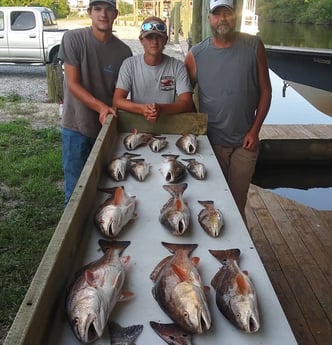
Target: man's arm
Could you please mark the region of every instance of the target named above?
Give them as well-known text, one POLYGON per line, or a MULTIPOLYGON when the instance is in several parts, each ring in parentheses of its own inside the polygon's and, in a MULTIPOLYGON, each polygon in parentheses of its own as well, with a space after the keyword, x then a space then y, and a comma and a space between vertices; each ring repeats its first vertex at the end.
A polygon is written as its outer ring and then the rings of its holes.
POLYGON ((189 51, 186 56, 184 62, 187 69, 192 86, 195 87, 196 81, 196 63, 191 51, 189 51))
POLYGON ((64 65, 66 80, 69 90, 72 94, 75 97, 81 102, 91 109, 99 113, 99 120, 101 124, 103 124, 108 114, 116 115, 114 110, 110 107, 101 101, 97 99, 88 91, 83 87, 81 83, 80 70, 77 66, 71 65, 65 62, 64 65))
POLYGON ((250 150, 254 150, 257 146, 259 142, 259 133, 262 125, 268 113, 270 107, 272 95, 272 91, 270 79, 269 75, 269 71, 266 53, 265 48, 262 42, 260 41, 258 46, 257 57, 258 74, 260 94, 258 105, 254 122, 250 130, 247 134, 244 140, 243 147, 250 150))

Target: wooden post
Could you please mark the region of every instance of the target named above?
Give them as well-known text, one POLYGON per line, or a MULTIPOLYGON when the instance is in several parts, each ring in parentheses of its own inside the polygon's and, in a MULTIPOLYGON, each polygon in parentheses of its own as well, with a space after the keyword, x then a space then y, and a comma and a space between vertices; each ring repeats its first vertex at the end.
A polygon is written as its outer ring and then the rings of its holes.
POLYGON ((177 1, 174 5, 174 43, 177 44, 179 43, 179 39, 180 21, 180 10, 181 2, 177 1))
POLYGON ((192 27, 191 31, 192 33, 191 37, 191 41, 189 45, 193 45, 201 41, 202 39, 202 1, 200 0, 193 0, 192 3, 193 8, 192 9, 192 13, 193 17, 192 22, 192 27))
POLYGON ((63 101, 63 76, 62 65, 60 64, 47 64, 46 67, 46 73, 48 89, 48 98, 50 102, 57 103, 62 103, 63 101))

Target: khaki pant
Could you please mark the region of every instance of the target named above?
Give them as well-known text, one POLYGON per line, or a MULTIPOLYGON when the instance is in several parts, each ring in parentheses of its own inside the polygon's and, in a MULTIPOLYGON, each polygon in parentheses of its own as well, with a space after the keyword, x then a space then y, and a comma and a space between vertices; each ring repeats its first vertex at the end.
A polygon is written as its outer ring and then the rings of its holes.
POLYGON ((234 199, 243 219, 246 224, 245 207, 247 200, 247 196, 252 177, 254 173, 259 150, 258 149, 253 152, 242 148, 243 147, 230 148, 217 145, 213 145, 212 147, 220 165, 234 199))

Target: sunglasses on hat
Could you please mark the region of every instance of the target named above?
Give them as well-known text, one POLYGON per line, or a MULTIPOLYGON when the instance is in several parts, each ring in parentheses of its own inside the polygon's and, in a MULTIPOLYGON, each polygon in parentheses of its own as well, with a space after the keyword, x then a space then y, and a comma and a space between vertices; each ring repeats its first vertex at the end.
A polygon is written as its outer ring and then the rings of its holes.
POLYGON ((161 23, 144 23, 143 25, 142 23, 141 30, 144 32, 156 30, 159 32, 165 33, 167 32, 167 28, 165 24, 161 23))

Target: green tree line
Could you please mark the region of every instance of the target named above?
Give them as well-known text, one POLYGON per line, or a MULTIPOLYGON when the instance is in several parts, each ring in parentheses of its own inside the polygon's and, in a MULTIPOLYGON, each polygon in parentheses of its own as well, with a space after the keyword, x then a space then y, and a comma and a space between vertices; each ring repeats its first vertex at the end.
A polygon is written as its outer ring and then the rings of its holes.
POLYGON ((315 24, 325 24, 332 25, 332 0, 261 0, 257 0, 257 5, 256 12, 259 16, 260 20, 269 21, 288 23, 315 24))

